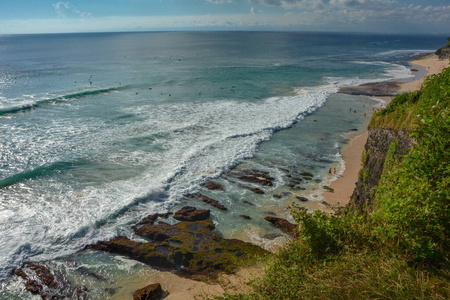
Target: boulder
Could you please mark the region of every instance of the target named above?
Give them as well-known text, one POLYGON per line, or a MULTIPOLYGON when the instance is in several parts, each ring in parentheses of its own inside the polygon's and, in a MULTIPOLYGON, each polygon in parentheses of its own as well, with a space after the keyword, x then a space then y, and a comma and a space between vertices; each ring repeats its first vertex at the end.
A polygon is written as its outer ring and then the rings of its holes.
POLYGON ((290 222, 282 218, 275 217, 271 216, 268 216, 264 219, 270 222, 275 226, 279 228, 286 233, 293 235, 297 230, 297 225, 290 222))
POLYGON ((185 206, 174 214, 173 218, 179 221, 186 221, 191 222, 205 220, 209 218, 210 216, 210 211, 208 210, 198 210, 194 207, 189 206, 185 206))
POLYGON ((221 185, 217 183, 212 181, 208 181, 205 185, 204 183, 204 187, 209 190, 218 190, 223 191, 223 189, 222 185, 221 185))
POLYGON ((297 199, 303 202, 305 202, 309 201, 309 199, 305 197, 300 196, 296 196, 297 199))
POLYGON ((160 284, 158 283, 154 283, 156 284, 151 284, 143 288, 136 291, 133 295, 133 300, 155 300, 159 299, 163 295, 163 291, 160 284))
POLYGON ((162 218, 167 219, 172 213, 170 212, 166 212, 168 213, 157 213, 150 215, 149 215, 141 220, 140 224, 145 224, 149 223, 154 224, 154 223, 157 219, 158 218, 162 218))
POLYGON ((26 266, 34 271, 37 277, 42 280, 43 283, 47 286, 55 287, 57 286, 57 282, 56 282, 54 277, 50 270, 45 267, 41 265, 38 265, 34 263, 30 263, 26 266))
POLYGON ((264 171, 256 170, 234 170, 228 173, 228 174, 233 176, 239 179, 239 180, 251 183, 258 184, 265 186, 273 186, 273 181, 275 180, 273 177, 269 176, 269 173, 264 171))
POLYGON ((260 194, 264 194, 266 193, 262 190, 258 188, 249 188, 253 193, 260 194))
POLYGON ((211 205, 219 209, 223 210, 227 210, 227 208, 223 205, 221 204, 216 200, 206 196, 199 193, 198 195, 197 193, 198 198, 202 201, 211 205))

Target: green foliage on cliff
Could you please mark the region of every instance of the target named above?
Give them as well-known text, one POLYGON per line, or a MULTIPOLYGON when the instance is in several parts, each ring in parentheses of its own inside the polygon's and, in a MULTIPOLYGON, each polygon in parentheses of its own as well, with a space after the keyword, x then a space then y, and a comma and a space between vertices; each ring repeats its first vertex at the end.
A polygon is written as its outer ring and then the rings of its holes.
POLYGON ((295 211, 294 215, 299 225, 299 237, 274 257, 264 277, 252 282, 253 293, 246 295, 226 295, 218 299, 450 299, 450 155, 450 68, 446 68, 441 74, 428 77, 421 91, 399 96, 385 109, 376 114, 370 126, 387 126, 391 128, 408 129, 416 142, 411 152, 400 163, 396 153, 396 140, 392 143, 388 153, 372 211, 353 211, 347 208, 338 215, 329 215, 318 211, 310 214, 303 210, 295 211))

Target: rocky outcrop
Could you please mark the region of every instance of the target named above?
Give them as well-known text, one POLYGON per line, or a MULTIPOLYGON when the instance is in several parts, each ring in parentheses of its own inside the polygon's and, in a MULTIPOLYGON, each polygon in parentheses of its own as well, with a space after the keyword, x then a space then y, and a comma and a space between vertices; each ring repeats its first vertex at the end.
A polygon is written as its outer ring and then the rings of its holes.
POLYGON ((215 226, 211 220, 201 220, 193 221, 190 216, 202 210, 197 210, 193 207, 187 207, 175 213, 174 217, 187 213, 189 221, 183 221, 173 225, 163 222, 157 224, 147 223, 139 227, 133 227, 136 234, 150 241, 147 242, 135 241, 121 235, 109 241, 102 241, 87 248, 100 250, 123 255, 144 263, 156 268, 173 271, 178 275, 194 279, 215 278, 221 272, 232 273, 245 261, 256 255, 266 255, 268 252, 257 246, 234 239, 226 239, 213 232, 215 226))
POLYGON ((361 208, 366 207, 370 209, 372 205, 375 194, 375 188, 379 183, 383 171, 383 167, 390 145, 394 140, 398 140, 398 146, 396 152, 398 159, 401 160, 403 155, 407 154, 411 148, 413 141, 407 132, 384 128, 378 129, 369 128, 369 134, 363 155, 363 167, 361 171, 353 193, 350 200, 350 206, 361 208))
POLYGON ((221 210, 227 210, 227 209, 224 205, 220 204, 217 200, 211 198, 199 193, 197 196, 201 201, 211 205, 221 210))
POLYGON ((184 207, 180 210, 176 212, 175 213, 173 217, 175 220, 182 221, 188 221, 190 222, 195 221, 199 221, 208 219, 210 216, 210 211, 208 210, 197 210, 195 207, 187 206, 185 207, 184 207))
POLYGON ((297 225, 289 222, 290 221, 285 220, 285 219, 272 216, 269 216, 265 217, 265 220, 268 221, 286 233, 293 235, 296 233, 297 229, 297 225))
POLYGON ((244 170, 234 170, 229 172, 228 175, 235 177, 241 181, 243 181, 249 183, 258 184, 264 186, 273 186, 273 181, 276 179, 270 176, 269 177, 269 172, 259 170, 255 170, 248 169, 244 170))
POLYGON ((160 284, 158 283, 154 283, 156 284, 151 284, 143 288, 136 291, 133 295, 133 300, 156 300, 160 299, 163 294, 163 291, 160 284))
POLYGON ((21 269, 16 269, 12 272, 24 280, 25 289, 33 294, 40 295, 42 299, 87 299, 87 290, 85 286, 72 288, 70 284, 61 274, 57 279, 54 274, 45 266, 33 263, 30 263, 21 269))
POLYGON ((377 83, 370 83, 364 84, 357 86, 344 86, 340 88, 339 93, 351 95, 380 96, 378 97, 385 96, 392 96, 396 95, 399 87, 395 82, 379 82, 377 83))
POLYGON ((448 39, 447 45, 439 49, 434 53, 439 56, 440 59, 450 59, 450 36, 448 39))
POLYGON ((141 220, 140 224, 148 224, 146 223, 154 224, 155 221, 159 218, 167 219, 169 216, 173 214, 174 213, 168 212, 166 213, 158 213, 150 215, 149 215, 141 220))
POLYGON ((212 181, 208 181, 208 182, 204 184, 204 188, 209 189, 207 190, 218 191, 223 191, 223 189, 222 185, 221 185, 217 183, 212 181))

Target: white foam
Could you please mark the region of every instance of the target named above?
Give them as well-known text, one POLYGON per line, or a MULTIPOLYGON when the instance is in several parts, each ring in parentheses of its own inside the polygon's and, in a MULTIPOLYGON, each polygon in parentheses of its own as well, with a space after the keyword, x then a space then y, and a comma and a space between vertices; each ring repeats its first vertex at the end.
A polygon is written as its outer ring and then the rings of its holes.
POLYGON ((333 84, 338 87, 347 86, 357 86, 370 83, 384 82, 385 81, 403 79, 414 77, 410 69, 404 66, 397 64, 383 62, 379 61, 373 62, 362 62, 356 61, 353 63, 363 64, 384 65, 388 68, 382 73, 379 76, 370 78, 362 78, 354 77, 356 78, 336 77, 325 77, 324 79, 328 82, 333 84))
POLYGON ((260 142, 269 139, 274 131, 289 127, 324 104, 328 96, 338 90, 334 85, 298 89, 294 95, 249 102, 212 99, 206 102, 180 103, 141 106, 123 110, 139 117, 139 122, 113 126, 94 120, 70 118, 56 119, 38 128, 30 124, 8 128, 11 134, 1 146, 3 162, 15 162, 13 167, 4 171, 11 175, 41 166, 68 160, 85 159, 90 162, 89 166, 76 168, 66 175, 60 174, 57 179, 52 177, 17 183, 3 190, 0 199, 5 215, 0 220, 1 266, 19 266, 24 259, 40 260, 53 258, 71 253, 87 244, 129 231, 129 224, 152 211, 162 211, 168 208, 183 195, 196 191, 201 183, 209 178, 216 177, 255 153, 260 142), (143 148, 128 145, 138 138, 148 139, 143 148), (111 170, 104 168, 111 164, 111 170), (16 223, 22 226, 10 226, 16 223))
POLYGON ((376 55, 382 57, 390 56, 388 57, 403 56, 407 55, 410 57, 419 56, 417 55, 431 54, 435 52, 435 50, 415 49, 407 49, 403 50, 391 50, 382 52, 376 55))

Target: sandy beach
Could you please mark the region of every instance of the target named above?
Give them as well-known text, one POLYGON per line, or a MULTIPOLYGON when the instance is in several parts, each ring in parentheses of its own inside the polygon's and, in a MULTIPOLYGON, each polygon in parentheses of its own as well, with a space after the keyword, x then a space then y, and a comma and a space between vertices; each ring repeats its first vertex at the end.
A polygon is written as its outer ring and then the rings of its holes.
MULTIPOLYGON (((361 155, 364 149, 365 144, 367 140, 368 135, 367 130, 365 132, 358 136, 351 139, 348 145, 342 150, 342 158, 345 163, 345 169, 342 175, 330 184, 330 187, 334 189, 334 193, 328 192, 324 192, 325 201, 333 206, 345 206, 349 201, 355 187, 358 177, 358 173, 361 168, 361 155)), ((415 73, 416 77, 412 81, 399 84, 399 93, 405 92, 409 92, 417 90, 422 86, 425 76, 439 73, 445 68, 449 66, 449 60, 441 60, 435 55, 425 58, 416 60, 411 63, 411 69, 416 69, 415 73)), ((388 104, 392 99, 392 97, 383 97, 383 100, 388 104)))

